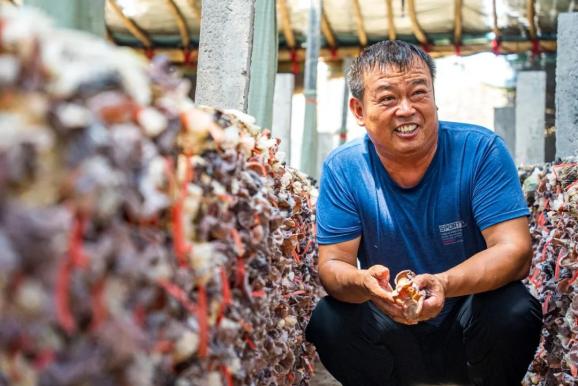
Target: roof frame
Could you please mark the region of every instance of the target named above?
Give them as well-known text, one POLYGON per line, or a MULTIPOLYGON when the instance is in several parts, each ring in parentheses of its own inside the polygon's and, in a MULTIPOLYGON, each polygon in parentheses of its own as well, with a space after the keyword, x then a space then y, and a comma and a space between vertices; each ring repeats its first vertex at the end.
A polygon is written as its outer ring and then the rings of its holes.
POLYGON ((362 48, 367 46, 368 42, 367 34, 365 30, 364 22, 360 4, 358 0, 352 0, 352 5, 353 7, 356 24, 357 33, 360 45, 362 48))
POLYGON ((417 17, 415 4, 415 0, 407 0, 408 12, 410 18, 412 30, 415 36, 419 43, 425 46, 428 45, 428 40, 426 35, 423 30, 419 24, 417 17))
POLYGON ((321 28, 322 32, 327 44, 330 48, 335 50, 337 47, 337 41, 335 35, 330 22, 327 15, 325 7, 322 7, 321 14, 321 28))
POLYGON ((166 5, 174 16, 176 20, 183 47, 183 49, 188 50, 190 45, 190 37, 188 27, 185 19, 181 11, 177 5, 173 0, 165 0, 166 5))
POLYGON ((463 0, 454 0, 454 43, 456 47, 462 45, 462 16, 463 0))
POLYGON ((126 16, 116 0, 106 0, 110 7, 121 20, 123 24, 132 35, 147 49, 152 49, 153 45, 152 41, 146 32, 132 19, 126 16))
POLYGON ((277 4, 279 11, 281 20, 281 26, 286 42, 287 46, 291 49, 296 49, 296 41, 292 26, 289 12, 287 2, 287 0, 277 0, 277 4))
POLYGON ((395 26, 394 17, 393 0, 386 0, 387 13, 388 33, 388 39, 391 40, 396 40, 397 36, 395 26))

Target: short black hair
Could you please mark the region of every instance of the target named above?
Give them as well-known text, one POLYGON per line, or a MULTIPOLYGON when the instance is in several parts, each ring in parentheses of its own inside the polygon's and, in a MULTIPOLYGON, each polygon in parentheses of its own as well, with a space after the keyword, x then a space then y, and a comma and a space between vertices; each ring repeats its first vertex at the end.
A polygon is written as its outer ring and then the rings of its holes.
POLYGON ((358 99, 362 99, 364 91, 364 74, 371 71, 376 67, 384 70, 389 66, 396 66, 402 71, 406 70, 414 64, 415 60, 421 60, 428 66, 432 80, 435 78, 435 64, 431 56, 418 47, 407 42, 396 40, 386 40, 374 44, 364 49, 362 53, 358 57, 354 59, 348 71, 347 76, 350 89, 353 96, 358 99))

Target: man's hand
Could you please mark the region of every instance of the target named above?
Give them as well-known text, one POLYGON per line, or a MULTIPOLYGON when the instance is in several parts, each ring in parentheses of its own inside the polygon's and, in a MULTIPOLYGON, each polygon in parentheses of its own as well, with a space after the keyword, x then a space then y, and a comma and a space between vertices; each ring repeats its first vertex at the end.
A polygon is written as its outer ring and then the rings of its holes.
POLYGON ((407 319, 403 313, 402 307, 394 302, 392 295, 392 289, 389 283, 390 273, 387 267, 380 265, 375 265, 363 271, 364 275, 363 280, 363 284, 369 295, 372 302, 383 312, 395 321, 404 324, 416 324, 417 321, 407 319))
POLYGON ((425 299, 421 310, 417 317, 417 321, 423 321, 431 319, 437 316, 443 308, 445 300, 445 288, 441 279, 437 276, 429 274, 422 274, 417 276, 412 280, 420 289, 425 291, 425 299))

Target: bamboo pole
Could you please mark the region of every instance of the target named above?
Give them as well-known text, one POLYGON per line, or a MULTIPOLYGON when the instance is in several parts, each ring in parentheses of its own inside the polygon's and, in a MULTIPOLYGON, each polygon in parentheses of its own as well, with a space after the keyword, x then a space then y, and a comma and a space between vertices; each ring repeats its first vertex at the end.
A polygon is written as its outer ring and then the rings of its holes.
POLYGON ((277 0, 277 3, 279 11, 282 31, 286 41, 288 47, 293 49, 296 48, 296 42, 292 27, 291 21, 287 4, 287 0, 277 0))
POLYGON ((190 44, 190 38, 187 24, 185 19, 182 13, 178 7, 173 0, 164 0, 173 15, 175 17, 181 38, 182 44, 184 49, 188 49, 190 44))
POLYGON ((391 40, 396 40, 397 36, 396 37, 396 32, 394 20, 393 0, 386 0, 387 11, 388 31, 388 39, 391 40))
POLYGON ((194 16, 199 22, 201 18, 201 7, 199 3, 199 0, 188 0, 188 3, 192 10, 193 10, 194 16))
POLYGON ((355 18, 358 37, 361 46, 363 47, 367 46, 368 40, 364 25, 363 17, 360 5, 359 0, 352 0, 353 9, 355 18))
POLYGON ((410 18, 412 30, 418 41, 423 45, 429 44, 427 38, 424 32, 421 28, 417 19, 416 11, 415 6, 415 0, 407 0, 408 11, 410 18))
POLYGON ((461 45, 462 39, 462 14, 463 0, 454 0, 454 18, 455 22, 454 27, 454 45, 461 45))
POLYGON ((337 48, 337 44, 334 32, 328 19, 325 8, 322 8, 321 15, 321 29, 325 39, 328 45, 333 49, 337 48))
MULTIPOLYGON (((532 48, 532 41, 502 41, 501 52, 505 54, 514 53, 526 52, 532 48)), ((491 46, 489 42, 488 44, 466 44, 461 47, 461 51, 462 55, 469 55, 482 52, 491 52, 491 46)), ((183 59, 181 50, 172 48, 158 48, 154 51, 161 55, 166 56, 171 61, 175 63, 182 63, 183 59)), ((455 46, 451 45, 442 45, 438 46, 432 46, 429 54, 433 57, 441 57, 455 54, 455 46)), ((557 44, 555 40, 539 40, 540 50, 547 52, 555 52, 557 44)), ((359 47, 340 47, 340 57, 355 56, 359 54, 359 47)), ((321 48, 319 54, 320 59, 327 61, 341 61, 341 59, 335 59, 330 49, 321 48)), ((278 59, 280 63, 286 63, 291 62, 291 49, 280 49, 278 59)), ((198 52, 197 50, 191 50, 191 60, 192 64, 196 63, 198 52)), ((297 51, 297 57, 301 59, 305 57, 305 49, 299 48, 297 51)))
POLYGON ((501 31, 499 30, 498 23, 497 9, 496 0, 492 0, 492 4, 493 22, 493 30, 495 37, 496 40, 499 40, 501 37, 501 31))
POLYGON ((131 19, 126 16, 121 8, 115 0, 107 0, 108 4, 115 13, 121 20, 123 24, 127 29, 144 47, 148 49, 152 48, 152 41, 144 31, 131 19))
POLYGON ((535 20, 535 0, 527 0, 527 15, 529 26, 529 35, 532 40, 536 39, 537 35, 537 30, 535 20))

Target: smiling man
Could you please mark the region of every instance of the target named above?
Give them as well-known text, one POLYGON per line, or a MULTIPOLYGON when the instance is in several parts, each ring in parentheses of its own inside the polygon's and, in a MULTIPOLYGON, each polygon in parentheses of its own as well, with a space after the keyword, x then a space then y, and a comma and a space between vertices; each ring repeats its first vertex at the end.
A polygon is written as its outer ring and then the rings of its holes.
POLYGON ((352 95, 349 106, 358 123, 367 129, 366 137, 341 146, 330 154, 324 163, 317 211, 320 278, 329 295, 317 305, 306 331, 307 339, 315 344, 324 366, 345 386, 373 386, 448 383, 500 386, 519 385, 538 345, 542 322, 541 307, 520 281, 527 275, 531 260, 531 245, 527 217, 529 213, 518 180, 516 168, 502 140, 492 132, 482 127, 460 123, 438 121, 433 86, 435 67, 431 57, 415 46, 399 41, 386 41, 369 46, 353 63, 348 75, 352 95), (392 278, 406 268, 419 274, 414 281, 426 295, 422 310, 411 320, 392 299, 392 278))

